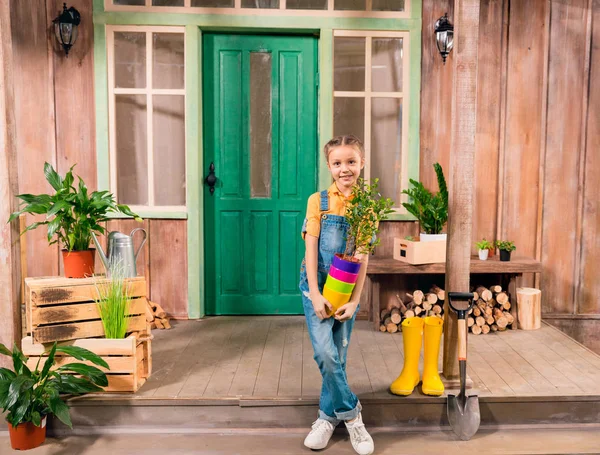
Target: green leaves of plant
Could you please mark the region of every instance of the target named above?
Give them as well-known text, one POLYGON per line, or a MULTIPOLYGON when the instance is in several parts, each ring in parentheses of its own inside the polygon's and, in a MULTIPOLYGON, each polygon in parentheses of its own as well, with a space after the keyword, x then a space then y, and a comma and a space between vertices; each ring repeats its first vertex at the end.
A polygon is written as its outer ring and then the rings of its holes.
POLYGON ((22 202, 20 210, 11 214, 8 221, 11 222, 24 213, 35 214, 46 214, 46 221, 29 224, 23 233, 43 225, 48 225, 47 239, 50 244, 61 242, 68 251, 79 251, 88 249, 90 244, 92 231, 101 234, 105 230, 99 224, 108 220, 108 212, 118 212, 134 217, 137 221, 141 221, 140 217, 131 211, 127 205, 117 205, 112 194, 107 191, 92 192, 88 195, 88 190, 83 180, 79 177, 77 190, 74 186, 73 165, 63 179, 47 161, 44 166, 44 173, 49 184, 55 191, 54 195, 42 194, 38 195, 22 194, 17 196, 22 202))
POLYGON ((419 221, 422 231, 428 234, 440 234, 447 221, 448 215, 448 194, 447 187, 442 168, 438 163, 434 163, 434 169, 437 176, 438 184, 440 191, 435 194, 431 193, 423 184, 412 179, 410 181, 412 188, 402 191, 403 194, 407 194, 411 199, 411 201, 403 204, 407 211, 415 217, 419 221))
POLYGON ((378 183, 379 179, 374 179, 371 185, 367 184, 363 179, 359 179, 352 191, 352 198, 346 209, 345 217, 350 227, 347 234, 346 248, 345 255, 351 257, 354 253, 363 254, 369 254, 379 244, 379 240, 375 239, 378 232, 378 223, 386 218, 392 211, 393 201, 389 198, 383 198, 378 190, 378 183))
POLYGON ((109 367, 107 363, 100 357, 92 352, 86 349, 80 347, 72 346, 60 346, 56 348, 56 352, 60 352, 68 355, 73 357, 78 360, 86 360, 91 362, 96 365, 101 366, 108 369, 109 367))
POLYGON ((66 364, 52 371, 56 361, 55 352, 63 352, 80 360, 87 360, 107 368, 107 363, 95 354, 85 349, 71 346, 59 347, 54 343, 45 362, 42 371, 38 371, 39 362, 32 372, 27 366, 27 359, 15 345, 11 353, 4 345, 0 344, 0 354, 11 356, 13 360, 14 371, 4 368, 0 368, 0 407, 5 414, 6 419, 11 425, 16 426, 20 423, 30 421, 39 426, 44 416, 53 412, 61 421, 70 427, 72 426, 67 404, 63 402, 60 393, 77 394, 99 391, 109 384, 106 376, 102 371, 93 366, 74 363, 66 364))

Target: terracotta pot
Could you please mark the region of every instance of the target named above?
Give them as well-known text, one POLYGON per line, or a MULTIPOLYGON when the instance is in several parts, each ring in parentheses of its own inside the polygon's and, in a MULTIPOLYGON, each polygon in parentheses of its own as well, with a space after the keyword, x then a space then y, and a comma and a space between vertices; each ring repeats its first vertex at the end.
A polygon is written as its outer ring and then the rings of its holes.
POLYGON ((87 276, 92 276, 94 272, 95 249, 90 249, 82 251, 72 251, 70 252, 63 248, 62 252, 64 267, 64 275, 68 278, 83 278, 87 276))
POLYGON ((27 450, 35 448, 43 444, 46 438, 46 417, 44 417, 40 427, 35 426, 32 422, 21 423, 14 427, 9 423, 8 425, 12 450, 27 450))

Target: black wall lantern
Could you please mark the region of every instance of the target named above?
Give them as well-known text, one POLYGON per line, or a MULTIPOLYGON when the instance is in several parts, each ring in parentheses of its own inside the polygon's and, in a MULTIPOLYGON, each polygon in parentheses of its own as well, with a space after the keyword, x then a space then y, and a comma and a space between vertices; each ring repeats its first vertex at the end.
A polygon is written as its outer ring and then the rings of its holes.
POLYGON ((55 28, 55 35, 65 51, 67 58, 70 49, 77 39, 78 31, 78 26, 80 23, 80 13, 73 7, 67 8, 66 3, 64 3, 62 13, 55 19, 53 21, 55 28))
POLYGON ((443 63, 445 64, 448 55, 453 47, 453 32, 454 28, 452 24, 450 23, 446 13, 445 15, 441 17, 436 21, 435 28, 436 41, 438 49, 443 59, 443 63))

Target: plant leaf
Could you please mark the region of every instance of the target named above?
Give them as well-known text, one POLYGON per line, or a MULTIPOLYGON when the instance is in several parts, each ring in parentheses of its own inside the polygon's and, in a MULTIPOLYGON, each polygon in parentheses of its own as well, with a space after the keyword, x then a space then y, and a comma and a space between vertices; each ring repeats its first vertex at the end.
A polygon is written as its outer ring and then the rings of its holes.
POLYGON ((49 405, 50 403, 50 408, 55 416, 62 422, 70 428, 72 429, 72 424, 70 416, 69 407, 59 398, 61 397, 56 396, 51 399, 49 405))
POLYGON ((4 344, 0 343, 0 354, 2 354, 8 356, 12 356, 12 352, 7 348, 6 347, 4 344))
POLYGON ((95 364, 103 367, 109 369, 108 364, 100 357, 94 353, 84 348, 73 346, 60 346, 56 348, 56 352, 64 353, 77 359, 78 360, 87 360, 95 364))
POLYGON ((63 373, 74 373, 79 374, 87 378, 95 384, 104 387, 108 386, 108 381, 104 372, 95 367, 83 364, 77 363, 70 363, 62 366, 57 369, 58 372, 63 373))
POLYGON ((48 162, 45 162, 44 167, 44 173, 48 182, 56 191, 62 190, 62 179, 60 176, 48 162))
POLYGON ((56 342, 55 342, 52 347, 46 360, 40 376, 40 380, 44 380, 48 374, 51 368, 54 363, 55 358, 55 354, 57 346, 56 342))

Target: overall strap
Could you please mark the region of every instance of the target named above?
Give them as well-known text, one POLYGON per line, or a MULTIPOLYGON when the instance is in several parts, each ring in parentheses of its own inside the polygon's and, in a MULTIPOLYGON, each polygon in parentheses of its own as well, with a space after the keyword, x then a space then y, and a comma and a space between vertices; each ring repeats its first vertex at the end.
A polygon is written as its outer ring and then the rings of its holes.
POLYGON ((324 190, 320 192, 320 210, 321 212, 328 211, 329 209, 329 200, 328 191, 324 190))

